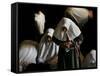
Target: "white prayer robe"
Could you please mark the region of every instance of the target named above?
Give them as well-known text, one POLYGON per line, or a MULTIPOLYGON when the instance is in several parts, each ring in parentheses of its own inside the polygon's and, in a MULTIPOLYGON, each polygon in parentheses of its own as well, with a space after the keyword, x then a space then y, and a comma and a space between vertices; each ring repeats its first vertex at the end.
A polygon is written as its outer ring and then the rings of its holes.
POLYGON ((23 71, 23 69, 25 69, 28 65, 32 63, 36 64, 37 51, 36 47, 32 45, 28 45, 24 44, 24 46, 23 44, 19 50, 19 71, 23 71))
POLYGON ((40 63, 44 63, 49 60, 53 58, 54 56, 58 55, 59 46, 52 41, 50 42, 45 41, 47 40, 46 37, 49 36, 52 38, 54 30, 50 28, 49 28, 45 34, 42 38, 40 44, 39 49, 38 62, 40 63))

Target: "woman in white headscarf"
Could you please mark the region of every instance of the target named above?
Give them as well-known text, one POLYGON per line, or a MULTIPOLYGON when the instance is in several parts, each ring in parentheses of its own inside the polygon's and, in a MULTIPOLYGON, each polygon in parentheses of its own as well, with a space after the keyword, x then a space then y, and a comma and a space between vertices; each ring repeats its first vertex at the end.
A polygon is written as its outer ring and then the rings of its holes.
POLYGON ((38 63, 49 64, 50 64, 51 68, 51 69, 55 69, 55 68, 51 66, 56 65, 57 65, 57 63, 58 59, 57 61, 58 57, 59 46, 53 42, 52 37, 53 37, 54 29, 50 28, 46 31, 46 32, 42 38, 40 42, 39 49, 38 59, 38 63))
MULTIPOLYGON (((91 39, 88 38, 91 38, 93 36, 89 37, 91 36, 87 34, 89 34, 89 31, 90 33, 92 29, 95 25, 93 23, 95 22, 93 18, 95 17, 94 14, 95 16, 95 12, 94 8, 84 7, 67 7, 65 11, 65 17, 70 18, 80 29, 82 33, 81 36, 82 38, 83 36, 82 41, 83 43, 81 49, 82 47, 81 51, 83 52, 85 50, 89 50, 84 48, 87 46, 91 46, 87 48, 90 48, 92 46, 88 44, 91 42, 91 39), (84 38, 84 43, 83 41, 84 38), (92 26, 93 24, 94 26, 92 26)), ((82 52, 80 55, 83 56, 82 52)), ((81 59, 81 63, 82 61, 84 59, 81 59)))
MULTIPOLYGON (((91 25, 93 23, 90 23, 94 21, 92 20, 94 16, 94 10, 90 8, 82 7, 67 7, 65 11, 65 17, 70 18, 80 29, 82 33, 81 34, 81 43, 83 43, 81 48, 85 48, 85 46, 87 46, 83 44, 85 44, 89 45, 87 41, 88 39, 88 33, 86 32, 88 29, 88 32, 92 32, 90 30, 92 29, 87 27, 92 27, 88 25, 91 25), (83 41, 84 38, 84 43, 83 41)), ((81 60, 81 64, 83 62, 83 58, 81 57, 84 57, 82 53, 80 51, 81 60)), ((82 52, 84 49, 81 49, 82 52)), ((90 38, 90 40, 91 40, 91 39, 90 38)), ((89 47, 88 46, 88 48, 89 48, 89 47)), ((85 49, 85 50, 86 50, 87 49, 85 49)))
POLYGON ((64 16, 58 24, 55 30, 54 35, 54 40, 58 45, 59 43, 60 48, 59 46, 58 62, 58 68, 61 69, 70 69, 79 68, 79 63, 80 65, 79 60, 79 52, 80 54, 77 44, 80 44, 81 42, 79 38, 78 38, 81 34, 81 32, 77 25, 70 19, 65 17, 64 16))
MULTIPOLYGON (((19 49, 19 71, 22 72, 26 70, 28 66, 28 65, 32 64, 36 64, 37 50, 37 48, 38 44, 34 41, 30 40, 26 40, 22 42, 19 49)), ((37 67, 32 67, 34 69, 37 67)))

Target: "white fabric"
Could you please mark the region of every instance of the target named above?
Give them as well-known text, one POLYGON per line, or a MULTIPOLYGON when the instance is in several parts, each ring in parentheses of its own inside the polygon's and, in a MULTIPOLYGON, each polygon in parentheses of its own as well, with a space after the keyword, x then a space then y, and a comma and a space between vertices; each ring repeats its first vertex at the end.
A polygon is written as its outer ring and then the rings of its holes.
POLYGON ((54 29, 49 28, 47 31, 47 35, 51 37, 52 38, 54 31, 54 29))
POLYGON ((96 65, 96 50, 91 50, 89 54, 85 57, 83 64, 83 67, 96 67, 93 65, 96 65))
MULTIPOLYGON (((53 30, 48 29, 44 36, 42 38, 39 46, 39 50, 38 61, 40 63, 45 63, 45 61, 49 60, 55 56, 56 55, 58 55, 59 46, 54 43, 53 41, 49 42, 48 43, 46 38, 49 32, 50 35, 53 35, 54 30, 52 29, 53 30)), ((52 38, 52 37, 51 36, 51 38, 52 38)))
POLYGON ((67 35, 70 41, 71 40, 72 40, 79 36, 81 33, 80 29, 79 29, 75 23, 70 19, 65 17, 64 16, 58 24, 55 30, 54 34, 55 38, 59 39, 57 40, 66 41, 67 39, 67 35), (62 31, 63 26, 64 27, 68 30, 66 32, 62 31))
POLYGON ((45 16, 40 10, 38 14, 37 12, 35 15, 35 21, 37 24, 38 29, 41 35, 42 34, 44 33, 45 23, 45 16))
POLYGON ((66 9, 65 13, 65 15, 67 11, 75 20, 76 20, 78 24, 83 24, 87 22, 88 20, 88 13, 89 11, 85 8, 80 8, 74 7, 70 7, 66 9))
POLYGON ((21 47, 19 51, 19 60, 21 64, 27 65, 32 63, 36 63, 37 51, 37 49, 33 46, 23 46, 25 47, 21 47))

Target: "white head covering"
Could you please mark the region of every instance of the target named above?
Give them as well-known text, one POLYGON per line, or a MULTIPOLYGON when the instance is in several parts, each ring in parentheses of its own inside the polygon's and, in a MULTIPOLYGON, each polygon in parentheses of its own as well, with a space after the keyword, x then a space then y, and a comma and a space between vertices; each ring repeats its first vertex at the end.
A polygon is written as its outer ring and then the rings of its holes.
POLYGON ((54 29, 50 28, 47 30, 47 35, 51 37, 52 38, 53 37, 54 29))
POLYGON ((88 17, 89 13, 88 9, 84 8, 74 7, 70 7, 66 9, 65 13, 66 15, 66 12, 70 14, 76 21, 78 24, 83 24, 87 22, 88 21, 88 17))
POLYGON ((95 67, 96 65, 96 50, 91 50, 89 54, 85 57, 83 64, 83 67, 95 67))
POLYGON ((92 49, 94 50, 91 50, 90 54, 91 54, 93 59, 92 63, 96 63, 96 50, 92 49))
POLYGON ((54 56, 58 54, 59 46, 54 43, 53 41, 49 42, 46 41, 47 39, 48 34, 51 38, 52 38, 54 31, 55 30, 51 28, 50 27, 42 38, 40 43, 39 48, 38 61, 40 63, 46 63, 44 62, 50 59, 54 56))
POLYGON ((37 24, 38 29, 41 35, 42 34, 44 33, 45 21, 45 16, 40 10, 38 14, 36 12, 35 17, 35 21, 37 24))
POLYGON ((63 17, 59 23, 58 24, 56 29, 55 30, 54 34, 55 38, 59 39, 57 40, 66 41, 67 39, 67 35, 70 41, 71 40, 72 40, 79 36, 81 33, 80 29, 78 27, 71 19, 63 17), (62 28, 64 27, 68 30, 66 32, 62 32, 62 28), (63 35, 62 36, 62 34, 63 34, 63 35))
POLYGON ((24 68, 30 64, 32 63, 36 64, 37 50, 35 46, 36 45, 26 44, 22 44, 22 45, 19 50, 19 66, 20 64, 19 68, 20 66, 19 70, 22 71, 22 68, 24 68))

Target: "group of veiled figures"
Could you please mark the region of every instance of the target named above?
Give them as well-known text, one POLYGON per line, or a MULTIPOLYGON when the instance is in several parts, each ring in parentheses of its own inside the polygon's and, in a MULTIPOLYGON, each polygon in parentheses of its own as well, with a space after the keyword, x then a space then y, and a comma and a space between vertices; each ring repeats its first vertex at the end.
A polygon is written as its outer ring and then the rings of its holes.
POLYGON ((42 33, 43 35, 39 43, 36 42, 31 40, 26 40, 21 43, 19 50, 19 71, 21 72, 28 69, 28 71, 31 67, 31 70, 39 70, 39 68, 47 70, 63 70, 68 69, 66 70, 73 69, 78 69, 83 68, 96 67, 96 52, 95 50, 91 50, 89 54, 85 57, 84 58, 80 50, 80 46, 82 43, 84 38, 82 34, 81 29, 88 20, 88 19, 93 17, 93 11, 89 10, 85 8, 70 7, 65 10, 65 16, 60 20, 55 29, 53 28, 48 28, 46 32, 44 33, 45 24, 46 18, 45 20, 45 16, 42 11, 39 11, 39 12, 35 14, 35 18, 34 18, 37 25, 38 29, 41 35, 42 33), (38 65, 42 65, 42 67, 40 66, 38 65), (36 67, 37 65, 38 67, 38 68, 36 67), (35 66, 32 66, 33 65, 35 66))

